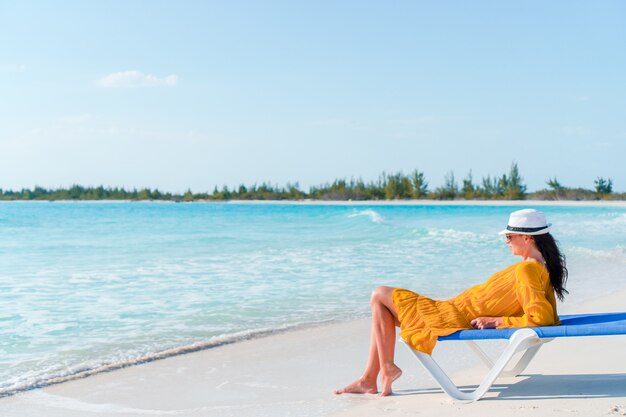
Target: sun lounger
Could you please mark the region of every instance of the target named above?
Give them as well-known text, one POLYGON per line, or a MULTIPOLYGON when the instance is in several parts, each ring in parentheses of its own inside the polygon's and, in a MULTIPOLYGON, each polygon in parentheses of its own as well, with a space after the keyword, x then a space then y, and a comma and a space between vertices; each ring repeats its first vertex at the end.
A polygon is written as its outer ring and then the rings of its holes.
POLYGON ((542 345, 556 338, 566 337, 619 335, 626 335, 626 312, 614 313, 565 315, 560 316, 561 325, 526 328, 506 329, 462 330, 447 336, 439 337, 438 341, 465 341, 485 364, 491 369, 480 385, 473 391, 469 392, 461 391, 451 380, 430 355, 417 351, 406 345, 417 358, 445 392, 454 399, 464 401, 475 401, 480 399, 489 389, 499 376, 515 376, 520 374, 530 362, 542 345), (474 340, 508 339, 509 343, 501 355, 495 363, 482 351, 474 340), (523 352, 517 363, 511 369, 504 371, 506 367, 517 352, 523 352))

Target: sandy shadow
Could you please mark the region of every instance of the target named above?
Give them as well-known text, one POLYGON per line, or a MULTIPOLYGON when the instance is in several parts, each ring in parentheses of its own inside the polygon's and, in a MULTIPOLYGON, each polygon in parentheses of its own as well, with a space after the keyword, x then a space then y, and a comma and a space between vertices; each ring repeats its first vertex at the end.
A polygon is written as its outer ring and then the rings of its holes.
MULTIPOLYGON (((527 374, 521 375, 517 381, 509 384, 493 384, 486 396, 480 401, 497 400, 529 400, 579 398, 603 398, 626 397, 626 374, 589 374, 555 375, 527 374), (497 397, 492 395, 497 392, 497 397)), ((400 396, 440 393, 445 394, 440 388, 426 388, 422 389, 410 389, 393 391, 400 396)), ((463 391, 471 392, 476 389, 478 385, 458 386, 463 391)))
POLYGON ((535 400, 546 399, 573 398, 603 398, 626 397, 626 374, 581 374, 559 375, 526 374, 521 376, 519 381, 511 384, 494 384, 491 391, 499 391, 498 397, 489 399, 516 399, 531 399, 535 400))

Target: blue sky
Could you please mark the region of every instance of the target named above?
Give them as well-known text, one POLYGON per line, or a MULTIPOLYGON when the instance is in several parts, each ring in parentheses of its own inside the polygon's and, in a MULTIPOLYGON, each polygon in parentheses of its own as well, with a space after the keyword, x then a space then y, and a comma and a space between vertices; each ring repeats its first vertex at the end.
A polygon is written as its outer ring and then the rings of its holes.
POLYGON ((530 190, 544 188, 546 179, 556 176, 566 186, 593 188, 596 177, 612 178, 616 191, 626 191, 626 3, 619 1, 488 2, 438 1, 258 1, 163 2, 153 1, 59 2, 0 1, 0 188, 55 187, 75 184, 157 188, 169 191, 210 191, 217 185, 299 182, 304 189, 338 178, 360 177, 369 182, 383 172, 423 170, 432 188, 442 184, 445 174, 452 170, 459 181, 471 170, 475 179, 506 173, 514 160, 530 190))

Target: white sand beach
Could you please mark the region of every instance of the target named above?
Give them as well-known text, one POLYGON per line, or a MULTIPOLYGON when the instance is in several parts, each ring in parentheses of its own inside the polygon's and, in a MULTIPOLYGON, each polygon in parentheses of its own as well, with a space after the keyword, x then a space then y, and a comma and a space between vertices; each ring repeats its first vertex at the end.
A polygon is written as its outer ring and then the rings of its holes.
MULTIPOLYGON (((626 416, 626 336, 565 337, 569 331, 621 332, 615 316, 626 317, 626 126, 623 113, 626 0, 525 2, 357 1, 92 1, 0 0, 0 93, 0 338, 0 417, 405 417, 626 416), (555 323, 556 315, 620 312, 599 318, 573 320, 549 329, 521 330, 513 340, 481 340, 476 342, 495 363, 505 353, 546 342, 521 376, 497 378, 479 402, 453 401, 421 364, 430 362, 399 339, 387 313, 370 294, 378 287, 408 289, 424 297, 392 297, 407 340, 430 353, 434 340, 417 332, 500 324, 555 323), (384 394, 334 394, 362 377, 370 349, 372 309, 380 359, 386 364, 384 394)), ((496 378, 472 344, 441 339, 432 356, 462 391, 470 393, 496 378)), ((504 337, 505 332, 478 330, 450 337, 504 337)), ((380 297, 391 310, 386 289, 380 297)))
MULTIPOLYGON (((461 403, 450 400, 412 357, 404 346, 397 346, 397 363, 405 372, 394 386, 395 395, 385 398, 374 395, 333 395, 332 390, 349 382, 359 375, 365 360, 369 335, 369 324, 366 319, 306 328, 160 360, 26 392, 0 399, 2 417, 145 416, 351 416, 460 415, 464 416, 519 415, 559 416, 564 415, 597 416, 626 415, 626 336, 557 339, 545 345, 521 377, 498 379, 492 389, 482 400, 474 403, 461 403)), ((479 383, 485 371, 461 342, 443 342, 435 349, 435 356, 460 385, 471 387, 479 383)), ((563 307, 560 313, 626 311, 626 291, 622 291, 580 306, 573 296, 563 307)), ((485 348, 493 354, 504 345, 502 341, 485 348)))

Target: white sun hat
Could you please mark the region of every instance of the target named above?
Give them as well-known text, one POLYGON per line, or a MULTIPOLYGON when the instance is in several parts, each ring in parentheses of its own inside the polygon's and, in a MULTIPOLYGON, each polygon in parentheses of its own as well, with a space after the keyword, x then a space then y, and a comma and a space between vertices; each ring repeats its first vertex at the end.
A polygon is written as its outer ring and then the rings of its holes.
POLYGON ((546 218, 544 213, 533 209, 522 209, 511 213, 509 219, 507 228, 498 233, 501 235, 509 233, 529 235, 536 235, 545 234, 549 232, 552 225, 546 222, 546 218))

